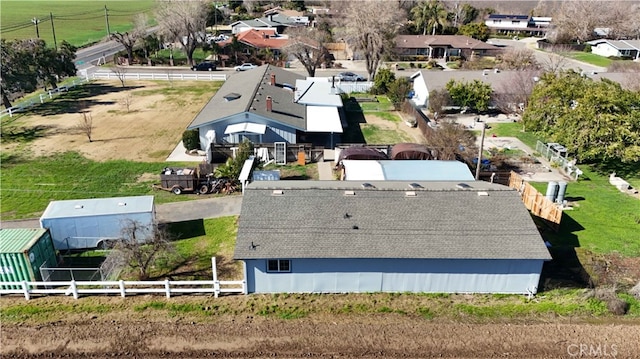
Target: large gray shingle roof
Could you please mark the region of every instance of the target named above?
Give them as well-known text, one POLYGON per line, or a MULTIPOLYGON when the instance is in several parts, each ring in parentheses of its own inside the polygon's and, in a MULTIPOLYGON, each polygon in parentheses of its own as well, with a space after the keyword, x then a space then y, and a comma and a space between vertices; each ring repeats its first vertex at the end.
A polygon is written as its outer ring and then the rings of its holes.
POLYGON ((282 84, 288 84, 294 87, 297 79, 303 79, 303 76, 269 65, 264 65, 255 69, 233 74, 229 78, 196 116, 187 129, 194 129, 210 123, 219 121, 240 113, 249 112, 302 130, 306 130, 305 106, 293 102, 294 92, 285 88, 282 84), (273 101, 272 113, 266 110, 266 96, 271 96, 273 101), (225 101, 224 96, 231 93, 236 93, 242 96, 232 101, 225 101), (276 74, 276 86, 270 85, 270 74, 276 74))
POLYGON ((423 182, 423 189, 410 189, 407 182, 370 182, 376 189, 363 189, 360 183, 341 181, 267 181, 252 183, 246 188, 239 223, 235 253, 235 259, 288 258, 428 258, 491 259, 551 259, 537 229, 516 191, 504 186, 483 182, 469 182, 470 189, 457 188, 457 182, 423 182), (407 197, 405 191, 415 191, 415 197, 407 197), (282 195, 273 194, 273 189, 282 190, 282 195), (356 195, 345 195, 345 190, 352 190, 356 195), (479 196, 478 191, 487 192, 488 196, 479 196))

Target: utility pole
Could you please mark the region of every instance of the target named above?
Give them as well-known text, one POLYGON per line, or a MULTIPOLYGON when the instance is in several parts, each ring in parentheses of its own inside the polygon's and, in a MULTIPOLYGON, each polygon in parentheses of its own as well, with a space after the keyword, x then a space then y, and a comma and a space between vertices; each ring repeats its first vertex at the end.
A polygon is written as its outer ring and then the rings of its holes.
POLYGON ((40 38, 39 33, 39 29, 38 25, 40 21, 39 19, 34 17, 31 21, 35 26, 36 31, 36 35, 38 39, 40 38))
POLYGON ((108 14, 108 9, 106 5, 104 7, 105 13, 106 27, 107 33, 107 37, 110 37, 110 28, 108 14))
MULTIPOLYGON (((479 176, 480 172, 482 157, 483 149, 483 145, 485 136, 486 124, 483 122, 479 122, 482 123, 482 130, 481 139, 480 143, 478 156, 477 160, 477 164, 475 176, 475 180, 479 180, 479 176)), ((475 118, 478 119, 480 118, 475 118)))
POLYGON ((50 12, 50 18, 52 29, 53 39, 54 43, 54 47, 57 52, 57 43, 55 31, 53 17, 52 12, 50 12))

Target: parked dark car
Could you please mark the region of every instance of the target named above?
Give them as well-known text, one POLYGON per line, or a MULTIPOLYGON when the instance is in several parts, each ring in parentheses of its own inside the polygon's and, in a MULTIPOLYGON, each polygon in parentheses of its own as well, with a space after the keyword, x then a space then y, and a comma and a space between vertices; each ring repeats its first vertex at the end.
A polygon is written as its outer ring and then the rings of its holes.
POLYGON ((217 68, 216 64, 213 62, 202 62, 192 67, 192 70, 195 71, 215 71, 217 68))
POLYGON ((340 72, 335 78, 341 81, 366 81, 366 78, 360 75, 350 72, 340 72))

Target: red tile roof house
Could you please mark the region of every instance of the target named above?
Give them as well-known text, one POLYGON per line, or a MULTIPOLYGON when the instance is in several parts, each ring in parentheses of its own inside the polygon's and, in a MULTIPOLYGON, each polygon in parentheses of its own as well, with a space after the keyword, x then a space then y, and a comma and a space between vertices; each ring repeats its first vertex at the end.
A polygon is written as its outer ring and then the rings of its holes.
POLYGON ((468 60, 472 55, 487 56, 495 56, 502 50, 498 47, 463 35, 398 35, 396 38, 396 53, 401 60, 410 61, 438 58, 443 58, 447 60, 452 56, 460 56, 468 60))
MULTIPOLYGON (((245 45, 244 53, 249 54, 254 53, 260 50, 270 50, 275 58, 279 57, 282 49, 288 42, 288 37, 281 35, 279 35, 276 29, 268 28, 263 29, 253 29, 242 32, 236 35, 239 42, 245 45)), ((225 47, 231 44, 233 38, 228 39, 218 44, 222 47, 225 47)))

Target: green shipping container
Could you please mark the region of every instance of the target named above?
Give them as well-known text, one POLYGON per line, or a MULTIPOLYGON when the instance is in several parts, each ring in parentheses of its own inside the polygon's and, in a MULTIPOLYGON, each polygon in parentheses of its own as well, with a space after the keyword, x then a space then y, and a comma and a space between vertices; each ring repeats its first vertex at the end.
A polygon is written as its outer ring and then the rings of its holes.
MULTIPOLYGON (((40 266, 53 267, 57 266, 57 256, 54 248, 52 239, 48 229, 33 229, 0 229, 0 282, 41 281, 42 279, 40 271, 40 266)), ((0 285, 1 289, 12 289, 21 288, 15 286, 0 285)))

